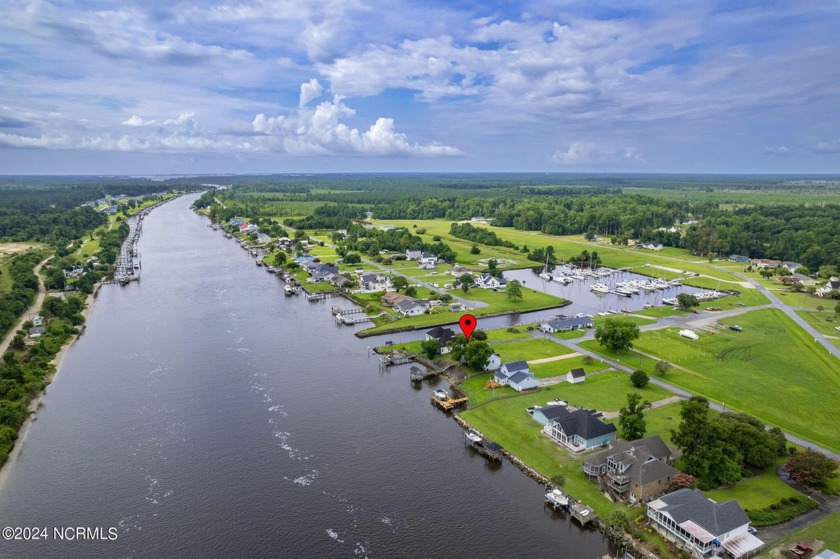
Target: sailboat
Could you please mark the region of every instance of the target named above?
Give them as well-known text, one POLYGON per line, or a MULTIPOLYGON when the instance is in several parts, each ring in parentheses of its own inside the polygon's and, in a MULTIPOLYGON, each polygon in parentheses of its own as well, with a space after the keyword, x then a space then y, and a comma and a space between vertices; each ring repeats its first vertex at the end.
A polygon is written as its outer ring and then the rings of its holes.
POLYGON ((544 269, 539 275, 542 279, 547 280, 552 280, 552 276, 549 270, 548 264, 549 258, 547 253, 544 269))

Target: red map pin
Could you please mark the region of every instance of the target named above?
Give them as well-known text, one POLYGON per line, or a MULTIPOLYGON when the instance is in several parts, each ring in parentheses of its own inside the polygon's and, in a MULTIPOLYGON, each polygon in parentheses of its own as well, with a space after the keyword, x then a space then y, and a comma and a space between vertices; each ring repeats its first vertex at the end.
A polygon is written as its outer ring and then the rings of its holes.
POLYGON ((471 335, 475 329, 477 324, 477 319, 472 315, 468 314, 460 317, 459 325, 467 340, 469 341, 471 335))

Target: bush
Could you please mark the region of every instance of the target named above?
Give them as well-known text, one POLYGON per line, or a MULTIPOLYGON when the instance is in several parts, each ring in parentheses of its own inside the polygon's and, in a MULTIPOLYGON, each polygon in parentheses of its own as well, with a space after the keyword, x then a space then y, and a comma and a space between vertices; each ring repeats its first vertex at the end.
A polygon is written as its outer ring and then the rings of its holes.
POLYGON ((810 510, 819 506, 816 502, 808 498, 795 497, 785 498, 762 509, 746 509, 745 512, 751 520, 753 525, 757 527, 769 526, 785 522, 810 510))
POLYGON ((509 333, 520 333, 520 331, 518 328, 514 327, 509 327, 505 330, 509 333))
POLYGON ((634 387, 641 389, 645 387, 649 382, 649 376, 645 371, 641 370, 635 370, 630 376, 630 380, 634 387))
POLYGON ((442 240, 441 237, 442 236, 436 235, 433 237, 433 241, 436 242, 440 242, 442 240))
POLYGON ((559 487, 564 485, 565 483, 565 476, 562 474, 557 474, 551 478, 551 483, 559 487))

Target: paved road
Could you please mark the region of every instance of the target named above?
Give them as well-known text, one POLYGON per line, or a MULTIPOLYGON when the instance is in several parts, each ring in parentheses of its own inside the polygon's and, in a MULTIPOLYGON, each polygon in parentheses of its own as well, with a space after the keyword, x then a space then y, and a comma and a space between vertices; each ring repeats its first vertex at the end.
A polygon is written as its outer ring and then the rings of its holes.
MULTIPOLYGON (((594 339, 594 332, 590 330, 585 336, 576 339, 562 340, 552 335, 546 335, 536 331, 531 333, 532 337, 539 339, 546 339, 584 355, 588 355, 606 363, 614 368, 631 374, 637 368, 632 366, 633 360, 633 354, 629 354, 626 361, 610 359, 590 351, 579 345, 584 341, 594 339)), ((821 452, 835 460, 840 462, 840 454, 824 448, 793 434, 785 432, 786 439, 795 444, 821 452)), ((676 317, 667 317, 671 320, 641 328, 647 330, 666 327, 683 326, 698 320, 697 315, 691 315, 676 317)), ((683 399, 687 399, 695 395, 695 394, 656 377, 650 377, 650 383, 661 387, 672 392, 683 399)), ((716 312, 710 317, 714 321, 724 316, 734 316, 757 309, 755 307, 734 309, 730 311, 716 312)), ((726 411, 725 405, 709 401, 710 408, 720 412, 726 411)), ((657 357, 641 353, 654 359, 658 359, 657 357)), ((768 305, 760 308, 768 308, 773 306, 768 305)))
POLYGON ((35 300, 31 306, 26 310, 17 323, 7 334, 5 338, 0 345, 0 355, 4 354, 7 350, 17 331, 21 328, 24 323, 37 313, 44 301, 46 294, 45 286, 43 280, 40 275, 40 271, 42 267, 48 259, 48 258, 37 264, 33 270, 39 282, 38 292, 35 300))
POLYGON ((815 342, 821 345, 831 354, 836 358, 840 360, 840 349, 829 341, 826 337, 815 329, 799 315, 795 311, 792 307, 788 305, 780 299, 770 290, 753 279, 736 272, 731 272, 753 285, 771 301, 769 307, 776 308, 782 311, 786 314, 813 338, 815 342))

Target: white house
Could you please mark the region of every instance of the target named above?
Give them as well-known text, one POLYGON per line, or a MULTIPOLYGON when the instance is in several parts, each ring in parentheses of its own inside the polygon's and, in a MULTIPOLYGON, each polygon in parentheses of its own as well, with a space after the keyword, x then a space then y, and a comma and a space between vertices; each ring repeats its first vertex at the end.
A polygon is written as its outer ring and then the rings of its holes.
POLYGON ((719 556, 723 550, 736 559, 746 558, 756 554, 765 543, 748 532, 750 520, 736 501, 731 500, 718 503, 706 497, 699 491, 685 488, 663 496, 649 503, 647 515, 652 525, 668 539, 692 552, 692 556, 708 557, 719 556))
POLYGON ((419 267, 423 269, 432 269, 436 266, 437 262, 437 258, 434 254, 426 252, 422 252, 418 260, 419 262, 419 267))
POLYGON ((538 386, 538 382, 525 361, 516 361, 501 365, 494 373, 494 380, 498 383, 504 386, 509 386, 518 392, 538 386))
POLYGON ((594 325, 592 319, 587 317, 569 317, 555 320, 540 324, 539 329, 544 332, 551 333, 561 332, 578 329, 592 328, 594 325))
POLYGON ((426 305, 416 300, 411 299, 402 301, 394 305, 394 308, 404 316, 408 317, 411 316, 417 316, 425 313, 427 309, 426 305))
POLYGON ((261 244, 269 244, 271 241, 271 237, 268 235, 264 233, 258 233, 257 238, 257 242, 261 244))
POLYGON ((648 250, 658 251, 662 250, 663 246, 662 244, 656 243, 646 243, 638 246, 640 248, 648 250))
POLYGON ((486 273, 484 273, 477 276, 475 280, 475 285, 480 288, 485 289, 497 289, 506 287, 506 280, 503 278, 496 278, 486 273))
POLYGON ((581 383, 585 381, 585 372, 583 368, 576 368, 567 372, 567 382, 574 384, 581 383))
POLYGON ((419 260, 422 255, 423 254, 421 250, 407 249, 406 252, 406 259, 409 260, 419 260))

